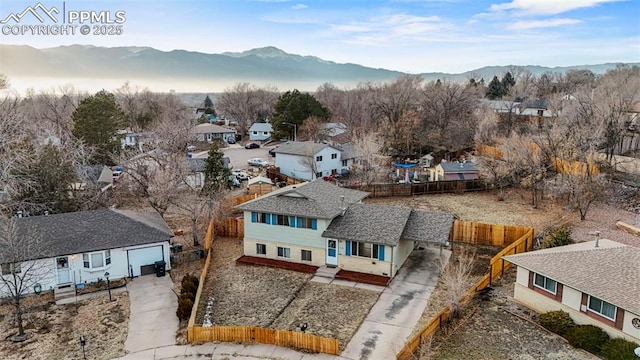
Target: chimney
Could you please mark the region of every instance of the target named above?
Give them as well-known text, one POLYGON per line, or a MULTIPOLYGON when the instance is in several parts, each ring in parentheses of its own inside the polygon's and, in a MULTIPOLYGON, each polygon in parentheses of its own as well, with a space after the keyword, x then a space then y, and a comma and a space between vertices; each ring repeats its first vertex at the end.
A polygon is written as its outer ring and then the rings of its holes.
POLYGON ((599 247, 599 242, 601 234, 601 232, 599 231, 595 231, 594 234, 595 239, 595 243, 594 247, 597 248, 599 247))

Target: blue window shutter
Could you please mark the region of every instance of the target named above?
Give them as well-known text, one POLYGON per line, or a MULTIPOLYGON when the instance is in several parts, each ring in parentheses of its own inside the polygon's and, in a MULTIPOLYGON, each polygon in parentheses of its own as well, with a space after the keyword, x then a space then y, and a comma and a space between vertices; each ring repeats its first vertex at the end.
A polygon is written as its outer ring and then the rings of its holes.
POLYGON ((313 230, 317 230, 317 219, 311 219, 311 227, 313 230))
POLYGON ((254 223, 258 222, 257 221, 257 214, 256 212, 252 212, 251 215, 251 221, 254 223))
POLYGON ((271 214, 272 218, 271 224, 273 225, 277 225, 278 224, 277 220, 277 216, 279 215, 275 214, 271 214))
POLYGON ((301 217, 297 217, 296 220, 296 226, 297 228, 301 228, 302 226, 302 219, 301 217))
POLYGON ((290 216, 289 219, 289 226, 291 227, 295 227, 296 225, 296 217, 294 216, 290 216))
POLYGON ((345 254, 347 256, 351 256, 351 241, 346 241, 346 245, 345 254))
POLYGON ((384 253, 385 251, 385 246, 383 245, 379 245, 378 248, 378 258, 380 261, 384 261, 385 259, 384 253))
POLYGON ((266 213, 264 216, 265 216, 266 224, 271 224, 271 214, 266 213))

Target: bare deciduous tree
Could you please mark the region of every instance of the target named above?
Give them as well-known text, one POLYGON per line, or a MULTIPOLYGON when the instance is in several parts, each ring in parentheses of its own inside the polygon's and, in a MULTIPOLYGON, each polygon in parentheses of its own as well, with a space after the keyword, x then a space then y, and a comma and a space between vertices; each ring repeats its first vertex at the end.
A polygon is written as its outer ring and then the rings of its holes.
POLYGON ((255 122, 261 120, 263 121, 271 115, 272 109, 277 100, 276 89, 268 87, 260 89, 248 83, 236 83, 233 87, 226 89, 224 93, 218 98, 216 105, 219 114, 227 115, 234 118, 238 123, 238 127, 241 134, 244 137, 249 127, 255 122))
POLYGON ((8 219, 4 218, 0 220, 0 262, 1 266, 0 283, 0 293, 8 295, 15 310, 15 316, 18 332, 12 337, 17 341, 22 341, 26 339, 23 321, 23 311, 22 300, 35 286, 49 275, 50 268, 47 267, 45 262, 39 259, 44 257, 47 246, 40 231, 23 223, 23 219, 13 218, 8 219))
POLYGON ((473 273, 475 257, 475 253, 470 251, 465 248, 461 248, 460 253, 455 256, 453 254, 449 260, 445 256, 440 257, 440 268, 441 272, 440 281, 443 286, 446 300, 450 308, 452 318, 457 318, 462 305, 460 299, 465 295, 473 281, 473 273))
POLYGON ((351 168, 355 179, 364 184, 372 184, 378 177, 378 172, 380 169, 384 169, 385 162, 388 162, 388 158, 379 153, 382 151, 382 141, 379 136, 372 132, 368 132, 361 136, 354 137, 354 148, 355 156, 354 163, 351 168))

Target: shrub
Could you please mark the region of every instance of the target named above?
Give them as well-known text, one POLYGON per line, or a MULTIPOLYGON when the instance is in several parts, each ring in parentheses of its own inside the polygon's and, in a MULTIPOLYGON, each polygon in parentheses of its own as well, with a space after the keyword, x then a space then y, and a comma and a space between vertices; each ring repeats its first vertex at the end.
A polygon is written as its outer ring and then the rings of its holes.
POLYGON ((601 352, 605 360, 636 360, 639 359, 635 356, 634 351, 640 345, 622 338, 614 338, 607 341, 602 345, 601 352))
POLYGON ((178 300, 178 307, 176 313, 177 317, 182 321, 188 320, 191 314, 193 305, 193 301, 189 292, 180 296, 178 300))
POLYGON ((194 301, 198 286, 199 282, 199 279, 195 276, 188 274, 186 274, 183 278, 181 282, 181 295, 187 293, 192 294, 192 301, 194 301))
POLYGON ((541 246, 543 248, 549 248, 567 245, 575 243, 571 236, 571 230, 563 226, 554 229, 547 234, 544 239, 541 246))
POLYGON ((566 336, 568 330, 577 325, 575 323, 571 318, 567 312, 561 311, 552 311, 550 312, 544 313, 539 316, 538 321, 543 327, 561 336, 566 336))
POLYGON ((577 325, 567 331, 566 338, 572 346, 584 349, 594 354, 600 354, 602 346, 609 340, 609 335, 600 328, 593 325, 577 325))

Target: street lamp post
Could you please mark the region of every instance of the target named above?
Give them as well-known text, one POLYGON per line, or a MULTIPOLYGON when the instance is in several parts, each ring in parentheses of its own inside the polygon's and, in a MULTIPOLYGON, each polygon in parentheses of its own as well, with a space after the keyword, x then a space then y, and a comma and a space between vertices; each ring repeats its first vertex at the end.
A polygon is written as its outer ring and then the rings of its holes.
POLYGON ((85 349, 86 341, 84 337, 85 336, 80 336, 80 339, 79 339, 83 354, 83 359, 86 360, 86 356, 85 349))
POLYGON ((282 124, 290 125, 294 127, 294 141, 297 141, 297 124, 293 123, 285 122, 282 124))
POLYGON ((112 298, 110 286, 109 272, 105 272, 105 275, 104 273, 107 283, 109 298, 110 303, 112 300, 112 298))

